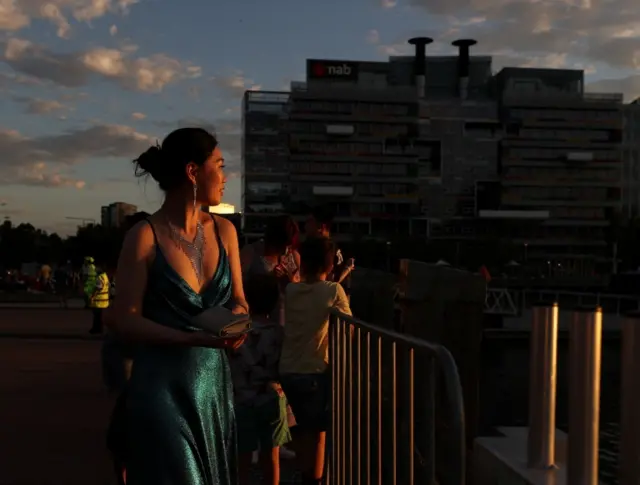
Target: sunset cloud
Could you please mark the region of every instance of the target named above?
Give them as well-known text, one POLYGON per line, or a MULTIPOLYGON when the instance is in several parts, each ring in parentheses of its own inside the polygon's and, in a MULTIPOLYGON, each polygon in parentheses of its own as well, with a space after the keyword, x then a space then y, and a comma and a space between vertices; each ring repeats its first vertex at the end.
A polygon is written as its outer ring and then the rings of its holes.
POLYGON ((35 78, 45 80, 67 87, 78 87, 87 85, 92 79, 100 78, 115 82, 127 89, 145 92, 160 92, 168 85, 176 83, 186 79, 200 77, 201 68, 163 54, 156 54, 146 57, 135 57, 128 50, 99 47, 75 53, 56 53, 43 46, 18 38, 11 38, 0 43, 0 60, 18 72, 35 78))

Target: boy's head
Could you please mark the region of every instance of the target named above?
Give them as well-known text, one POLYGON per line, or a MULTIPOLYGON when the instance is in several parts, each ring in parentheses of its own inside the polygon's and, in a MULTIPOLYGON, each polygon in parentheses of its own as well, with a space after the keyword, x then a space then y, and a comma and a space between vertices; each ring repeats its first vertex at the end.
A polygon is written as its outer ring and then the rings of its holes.
POLYGON ((245 297, 249 306, 252 315, 266 317, 271 316, 276 308, 280 294, 277 279, 271 275, 251 275, 244 283, 244 287, 245 297))
POLYGON ((304 241, 299 248, 301 263, 301 274, 306 278, 315 278, 324 279, 332 271, 334 262, 335 252, 335 247, 332 241, 326 237, 311 237, 304 241))
POLYGON ((308 237, 315 237, 319 236, 324 237, 329 237, 333 220, 333 216, 327 208, 323 206, 314 208, 308 216, 305 225, 305 232, 308 237))

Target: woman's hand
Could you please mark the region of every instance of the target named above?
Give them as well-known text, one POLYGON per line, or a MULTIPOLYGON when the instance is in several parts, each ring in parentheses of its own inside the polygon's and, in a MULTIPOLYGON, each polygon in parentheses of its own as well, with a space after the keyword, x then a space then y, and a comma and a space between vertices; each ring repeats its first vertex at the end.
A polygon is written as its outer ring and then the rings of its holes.
POLYGON ((213 336, 204 332, 199 331, 191 334, 187 340, 187 345, 195 347, 202 347, 224 349, 236 350, 246 341, 247 334, 243 334, 237 337, 229 338, 224 338, 213 336))

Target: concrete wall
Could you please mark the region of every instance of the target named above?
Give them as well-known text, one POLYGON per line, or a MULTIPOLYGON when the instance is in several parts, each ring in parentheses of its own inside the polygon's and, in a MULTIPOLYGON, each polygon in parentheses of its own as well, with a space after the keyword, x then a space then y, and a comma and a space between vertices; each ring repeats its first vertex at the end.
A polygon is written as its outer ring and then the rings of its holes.
MULTIPOLYGON (((402 330, 406 333, 428 341, 443 344, 452 354, 458 367, 464 395, 467 432, 467 445, 470 450, 477 434, 479 369, 483 314, 486 291, 486 281, 480 276, 452 268, 408 260, 401 260, 398 288, 402 330)), ((441 415, 446 418, 446 403, 440 403, 441 415)), ((442 424, 446 430, 446 423, 442 424)))

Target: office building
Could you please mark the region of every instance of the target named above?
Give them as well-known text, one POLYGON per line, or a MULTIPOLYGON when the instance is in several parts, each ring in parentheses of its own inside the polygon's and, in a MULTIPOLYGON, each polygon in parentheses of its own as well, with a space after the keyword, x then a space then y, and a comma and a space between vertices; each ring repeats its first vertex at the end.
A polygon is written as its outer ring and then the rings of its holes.
POLYGON ((503 214, 520 213, 529 218, 539 216, 539 225, 509 226, 509 237, 514 244, 527 245, 528 258, 555 265, 570 273, 586 274, 601 273, 611 269, 612 257, 610 234, 611 224, 621 209, 621 147, 623 128, 622 94, 592 94, 584 92, 584 71, 578 70, 520 68, 505 68, 495 76, 503 129, 499 162, 499 172, 501 184, 500 208, 503 214))
MULTIPOLYGON (((257 161, 245 154, 246 183, 252 178, 257 185, 245 192, 244 210, 249 212, 249 199, 264 212, 302 214, 315 205, 331 205, 336 215, 333 233, 338 237, 358 237, 388 240, 405 237, 459 239, 498 238, 524 245, 529 258, 574 267, 574 260, 590 260, 579 269, 588 272, 611 258, 608 236, 611 221, 622 204, 620 185, 620 148, 622 133, 622 104, 620 95, 592 95, 584 93, 583 71, 507 67, 494 76, 491 56, 469 55, 475 41, 466 39, 453 42, 460 52, 453 56, 425 56, 431 38, 410 39, 416 50, 415 56, 392 56, 385 62, 308 59, 306 81, 293 83, 287 101, 283 100, 277 112, 289 121, 278 142, 282 154, 289 148, 288 173, 278 160, 272 167, 260 143, 245 141, 244 148, 253 147, 257 161)), ((251 91, 245 97, 245 134, 256 129, 247 113, 251 91)))
POLYGON ((473 42, 461 41, 457 43, 461 50, 460 56, 425 56, 426 47, 432 39, 417 38, 410 41, 416 48, 416 56, 392 56, 387 63, 312 59, 307 61, 307 77, 304 89, 292 90, 289 117, 291 192, 293 210, 319 204, 332 205, 336 216, 334 231, 338 235, 372 238, 384 240, 407 237, 426 238, 441 228, 445 220, 474 216, 474 181, 496 175, 497 131, 498 124, 496 105, 490 96, 491 58, 484 56, 469 57, 469 47, 473 42))
POLYGON ((120 227, 125 221, 127 217, 136 213, 138 208, 134 205, 122 202, 115 202, 101 208, 101 225, 115 228, 120 227))
POLYGON ((630 220, 640 218, 640 98, 624 106, 624 112, 625 122, 624 129, 623 152, 622 158, 623 162, 622 181, 623 179, 623 209, 622 214, 625 219, 630 220))
POLYGON ((283 92, 247 91, 243 97, 242 118, 243 131, 242 148, 242 210, 243 226, 246 237, 250 239, 261 237, 269 218, 284 212, 289 200, 288 169, 288 161, 289 151, 286 125, 289 99, 289 93, 283 92))

